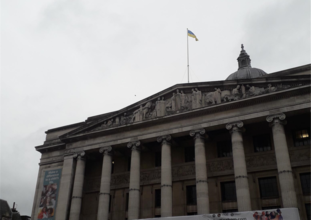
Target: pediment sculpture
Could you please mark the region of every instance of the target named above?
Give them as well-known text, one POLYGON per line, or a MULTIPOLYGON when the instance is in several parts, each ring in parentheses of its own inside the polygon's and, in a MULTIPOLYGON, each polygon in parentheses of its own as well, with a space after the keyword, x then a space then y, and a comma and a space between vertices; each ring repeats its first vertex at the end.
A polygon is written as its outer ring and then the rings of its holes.
POLYGON ((240 84, 231 89, 214 88, 214 91, 207 92, 203 92, 196 88, 191 89, 191 93, 184 93, 184 90, 177 89, 171 93, 171 97, 165 100, 164 97, 159 97, 155 100, 149 101, 135 109, 110 118, 106 120, 99 126, 88 131, 87 132, 106 129, 140 122, 157 118, 189 111, 201 108, 228 102, 235 101, 283 90, 292 87, 289 85, 285 85, 279 84, 275 85, 269 84, 259 87, 249 84, 240 84))

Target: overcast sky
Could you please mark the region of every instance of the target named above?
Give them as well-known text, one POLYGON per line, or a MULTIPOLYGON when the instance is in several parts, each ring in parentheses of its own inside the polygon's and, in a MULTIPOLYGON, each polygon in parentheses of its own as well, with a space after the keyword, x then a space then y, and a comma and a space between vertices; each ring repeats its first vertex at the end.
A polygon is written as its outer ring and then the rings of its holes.
POLYGON ((199 41, 189 38, 190 58, 190 82, 223 80, 230 74, 237 70, 237 60, 242 42, 252 61, 252 66, 260 68, 269 73, 310 63, 310 0, 219 0, 171 0, 167 1, 151 0, 114 1, 50 0, 39 1, 31 0, 2 0, 1 5, 1 154, 0 198, 8 200, 10 206, 16 201, 19 212, 30 216, 34 195, 40 155, 33 147, 43 144, 46 130, 56 127, 83 121, 88 117, 120 109, 175 84, 187 82, 187 40, 186 29, 188 28, 198 37, 199 41))

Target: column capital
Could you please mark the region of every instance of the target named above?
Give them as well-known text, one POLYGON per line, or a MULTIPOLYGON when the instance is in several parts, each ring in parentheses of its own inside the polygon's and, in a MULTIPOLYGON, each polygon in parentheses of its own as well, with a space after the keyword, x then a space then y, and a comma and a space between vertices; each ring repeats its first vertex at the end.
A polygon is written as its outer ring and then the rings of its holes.
POLYGON ((161 136, 157 138, 157 142, 161 143, 162 144, 169 144, 170 146, 171 142, 171 138, 172 140, 171 135, 163 135, 165 136, 161 136))
POLYGON ((140 141, 132 141, 134 142, 129 142, 127 145, 127 147, 133 150, 138 150, 139 152, 141 143, 140 141))
POLYGON ((245 129, 243 128, 244 124, 242 121, 235 121, 237 122, 233 122, 226 124, 226 129, 230 131, 231 133, 234 132, 244 132, 245 129))
POLYGON ((104 147, 103 147, 99 149, 99 153, 104 153, 102 154, 107 155, 111 156, 112 154, 112 147, 110 146, 106 146, 104 147))
POLYGON ((190 136, 193 137, 194 137, 194 139, 200 138, 203 139, 206 137, 206 133, 205 129, 200 129, 196 130, 193 130, 189 132, 190 136))
POLYGON ((287 123, 285 119, 286 117, 287 116, 283 113, 277 113, 279 114, 270 115, 266 117, 266 121, 270 123, 271 126, 275 125, 277 123, 284 125, 287 123))
POLYGON ((77 157, 79 155, 76 153, 72 154, 65 154, 64 156, 64 160, 71 159, 73 159, 77 157))
POLYGON ((85 152, 86 151, 80 151, 82 152, 78 152, 77 155, 77 159, 80 160, 84 160, 85 152))

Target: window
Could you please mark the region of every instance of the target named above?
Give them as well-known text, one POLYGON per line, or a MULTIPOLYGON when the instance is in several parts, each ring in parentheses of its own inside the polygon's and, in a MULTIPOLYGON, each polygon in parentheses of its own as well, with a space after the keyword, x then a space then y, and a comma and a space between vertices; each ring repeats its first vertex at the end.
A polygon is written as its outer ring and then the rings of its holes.
POLYGON ((277 181, 276 177, 269 177, 267 178, 259 178, 259 185, 261 198, 274 198, 279 197, 278 190, 277 181))
POLYGON ((281 206, 269 206, 267 207, 262 207, 262 210, 266 210, 277 209, 281 208, 281 206))
POLYGON ((232 182, 222 182, 221 185, 221 189, 222 201, 235 201, 237 200, 236 195, 236 190, 235 181, 230 181, 232 182))
POLYGON ((185 150, 185 162, 191 162, 195 160, 195 158, 194 147, 186 147, 185 150))
POLYGON ((155 192, 155 206, 156 208, 161 207, 161 189, 156 189, 155 192))
POLYGON ((257 152, 269 151, 272 150, 271 143, 270 135, 268 134, 264 134, 266 135, 261 135, 255 136, 253 137, 254 151, 257 152))
POLYGON ((195 205, 197 204, 196 191, 196 187, 195 185, 191 185, 186 187, 187 199, 187 205, 195 205))
POLYGON ((111 212, 111 201, 112 203, 111 199, 111 195, 109 195, 109 212, 111 212))
POLYGON ((155 215, 155 218, 160 218, 162 216, 160 215, 155 215))
POLYGON ((161 165, 161 152, 155 152, 155 167, 160 167, 161 165))
POLYGON ((217 142, 218 157, 232 157, 232 146, 231 141, 220 141, 222 142, 217 142))
POLYGON ((226 210, 223 210, 223 213, 229 213, 238 212, 238 209, 230 209, 226 210))
POLYGON ((126 205, 125 210, 128 211, 129 197, 129 193, 126 193, 126 205))
POLYGON ((188 212, 187 215, 197 215, 197 212, 188 212))
POLYGON ((112 173, 114 173, 114 163, 116 162, 112 161, 111 172, 112 173))
POLYGON ((298 130, 294 132, 293 137, 294 141, 294 145, 295 147, 304 146, 310 145, 310 130, 308 129, 300 129, 302 130, 298 130))
POLYGON ((310 204, 305 204, 307 219, 307 220, 311 220, 311 215, 310 210, 311 212, 310 208, 311 204, 309 203, 310 204))
POLYGON ((310 195, 310 187, 311 187, 310 183, 311 185, 310 180, 310 173, 302 173, 304 174, 300 174, 301 185, 302 187, 303 195, 310 195))
POLYGON ((130 171, 131 165, 131 157, 128 157, 127 171, 130 171))

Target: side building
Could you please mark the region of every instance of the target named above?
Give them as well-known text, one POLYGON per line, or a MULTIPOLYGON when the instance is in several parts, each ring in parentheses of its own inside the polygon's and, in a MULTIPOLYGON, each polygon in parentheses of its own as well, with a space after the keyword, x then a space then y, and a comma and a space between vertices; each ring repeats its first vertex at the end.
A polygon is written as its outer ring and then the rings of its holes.
POLYGON ((35 148, 43 155, 41 157, 32 212, 32 219, 40 219, 44 216, 53 217, 57 220, 100 220, 116 220, 189 215, 272 209, 294 207, 299 208, 301 219, 310 219, 310 86, 311 64, 267 74, 261 69, 252 68, 250 58, 243 47, 238 58, 238 70, 223 81, 178 84, 118 111, 90 117, 86 121, 48 130, 44 144, 35 148))

